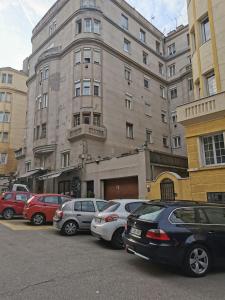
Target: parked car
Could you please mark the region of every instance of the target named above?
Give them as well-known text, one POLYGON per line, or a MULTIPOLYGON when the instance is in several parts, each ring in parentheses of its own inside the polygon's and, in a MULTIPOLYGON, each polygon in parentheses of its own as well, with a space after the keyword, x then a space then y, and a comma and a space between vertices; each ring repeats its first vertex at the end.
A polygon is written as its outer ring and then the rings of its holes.
POLYGON ((137 199, 121 199, 119 200, 115 200, 109 201, 107 206, 105 207, 104 211, 95 216, 95 217, 92 221, 91 225, 91 229, 92 235, 103 240, 110 241, 113 247, 121 250, 124 246, 123 237, 125 226, 127 222, 127 218, 130 213, 142 205, 146 201, 137 199))
POLYGON ((24 218, 31 221, 33 225, 42 225, 46 223, 47 222, 53 222, 53 217, 55 213, 55 212, 60 206, 63 203, 71 200, 71 198, 60 194, 37 194, 32 197, 32 198, 28 200, 24 208, 23 213, 24 218))
POLYGON ((0 196, 0 213, 4 219, 8 220, 13 218, 14 215, 22 215, 25 204, 26 203, 28 199, 32 197, 32 194, 27 192, 6 192, 0 196))
POLYGON ((129 216, 125 236, 125 241, 127 252, 134 254, 144 259, 160 263, 173 265, 181 267, 189 275, 195 277, 200 277, 205 275, 210 269, 212 265, 218 265, 225 264, 225 205, 181 201, 175 202, 159 202, 146 203, 129 216))
POLYGON ((89 198, 85 199, 74 199, 69 202, 62 205, 60 209, 57 210, 53 219, 53 223, 55 228, 59 230, 62 234, 70 236, 76 234, 80 230, 90 230, 90 225, 92 220, 96 213, 101 212, 107 204, 107 201, 102 200, 98 199, 92 199, 89 198))

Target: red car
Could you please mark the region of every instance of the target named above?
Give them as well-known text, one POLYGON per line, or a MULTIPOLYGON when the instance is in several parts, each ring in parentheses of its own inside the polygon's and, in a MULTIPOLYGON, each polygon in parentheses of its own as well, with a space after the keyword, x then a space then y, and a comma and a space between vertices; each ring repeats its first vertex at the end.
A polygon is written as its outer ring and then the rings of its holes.
POLYGON ((13 218, 14 215, 23 215, 23 210, 27 200, 31 198, 33 194, 26 192, 6 192, 0 196, 0 213, 4 219, 8 220, 13 218))
POLYGON ((53 222, 53 218, 56 210, 58 209, 61 204, 67 201, 71 200, 71 198, 63 195, 57 194, 37 194, 39 195, 35 195, 30 199, 28 200, 24 208, 23 213, 24 218, 29 220, 31 221, 33 225, 42 225, 48 222, 53 222))

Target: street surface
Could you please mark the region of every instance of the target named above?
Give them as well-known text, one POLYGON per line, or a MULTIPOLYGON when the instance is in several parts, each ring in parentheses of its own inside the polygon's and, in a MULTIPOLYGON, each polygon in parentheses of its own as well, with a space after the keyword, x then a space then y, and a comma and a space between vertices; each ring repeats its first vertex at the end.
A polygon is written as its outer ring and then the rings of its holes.
POLYGON ((215 270, 206 277, 199 279, 187 278, 178 271, 171 268, 153 265, 135 256, 126 254, 125 251, 111 249, 107 244, 97 240, 85 232, 73 237, 64 237, 58 234, 51 226, 33 227, 22 220, 4 221, 0 220, 0 300, 6 300, 10 299, 17 300, 71 300, 78 299, 82 300, 95 299, 130 299, 135 300, 150 299, 154 300, 163 299, 184 300, 199 299, 210 299, 221 300, 225 299, 225 270, 215 270))

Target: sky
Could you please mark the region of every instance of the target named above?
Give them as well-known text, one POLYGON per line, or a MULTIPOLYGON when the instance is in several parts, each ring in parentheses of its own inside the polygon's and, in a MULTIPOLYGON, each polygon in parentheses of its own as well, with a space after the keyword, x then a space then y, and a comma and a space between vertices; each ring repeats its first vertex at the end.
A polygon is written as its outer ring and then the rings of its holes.
MULTIPOLYGON (((31 54, 31 40, 32 30, 34 27, 47 11, 55 2, 55 0, 0 0, 0 67, 5 67, 7 66, 18 69, 22 69, 22 63, 25 58, 31 54)), ((182 24, 187 24, 186 0, 127 0, 127 2, 137 9, 144 17, 150 21, 165 34, 171 30, 182 24)))

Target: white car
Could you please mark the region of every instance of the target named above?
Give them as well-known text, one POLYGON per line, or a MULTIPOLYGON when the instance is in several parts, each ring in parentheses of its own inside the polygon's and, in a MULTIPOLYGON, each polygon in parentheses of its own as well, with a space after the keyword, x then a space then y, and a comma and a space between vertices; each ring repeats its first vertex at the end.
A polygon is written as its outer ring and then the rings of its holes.
POLYGON ((96 215, 92 221, 91 225, 91 229, 92 235, 98 238, 103 240, 110 241, 113 247, 118 249, 122 249, 124 247, 123 238, 124 229, 127 222, 127 218, 131 212, 132 212, 142 205, 148 201, 137 199, 120 199, 118 200, 111 200, 108 204, 103 211, 96 215))

